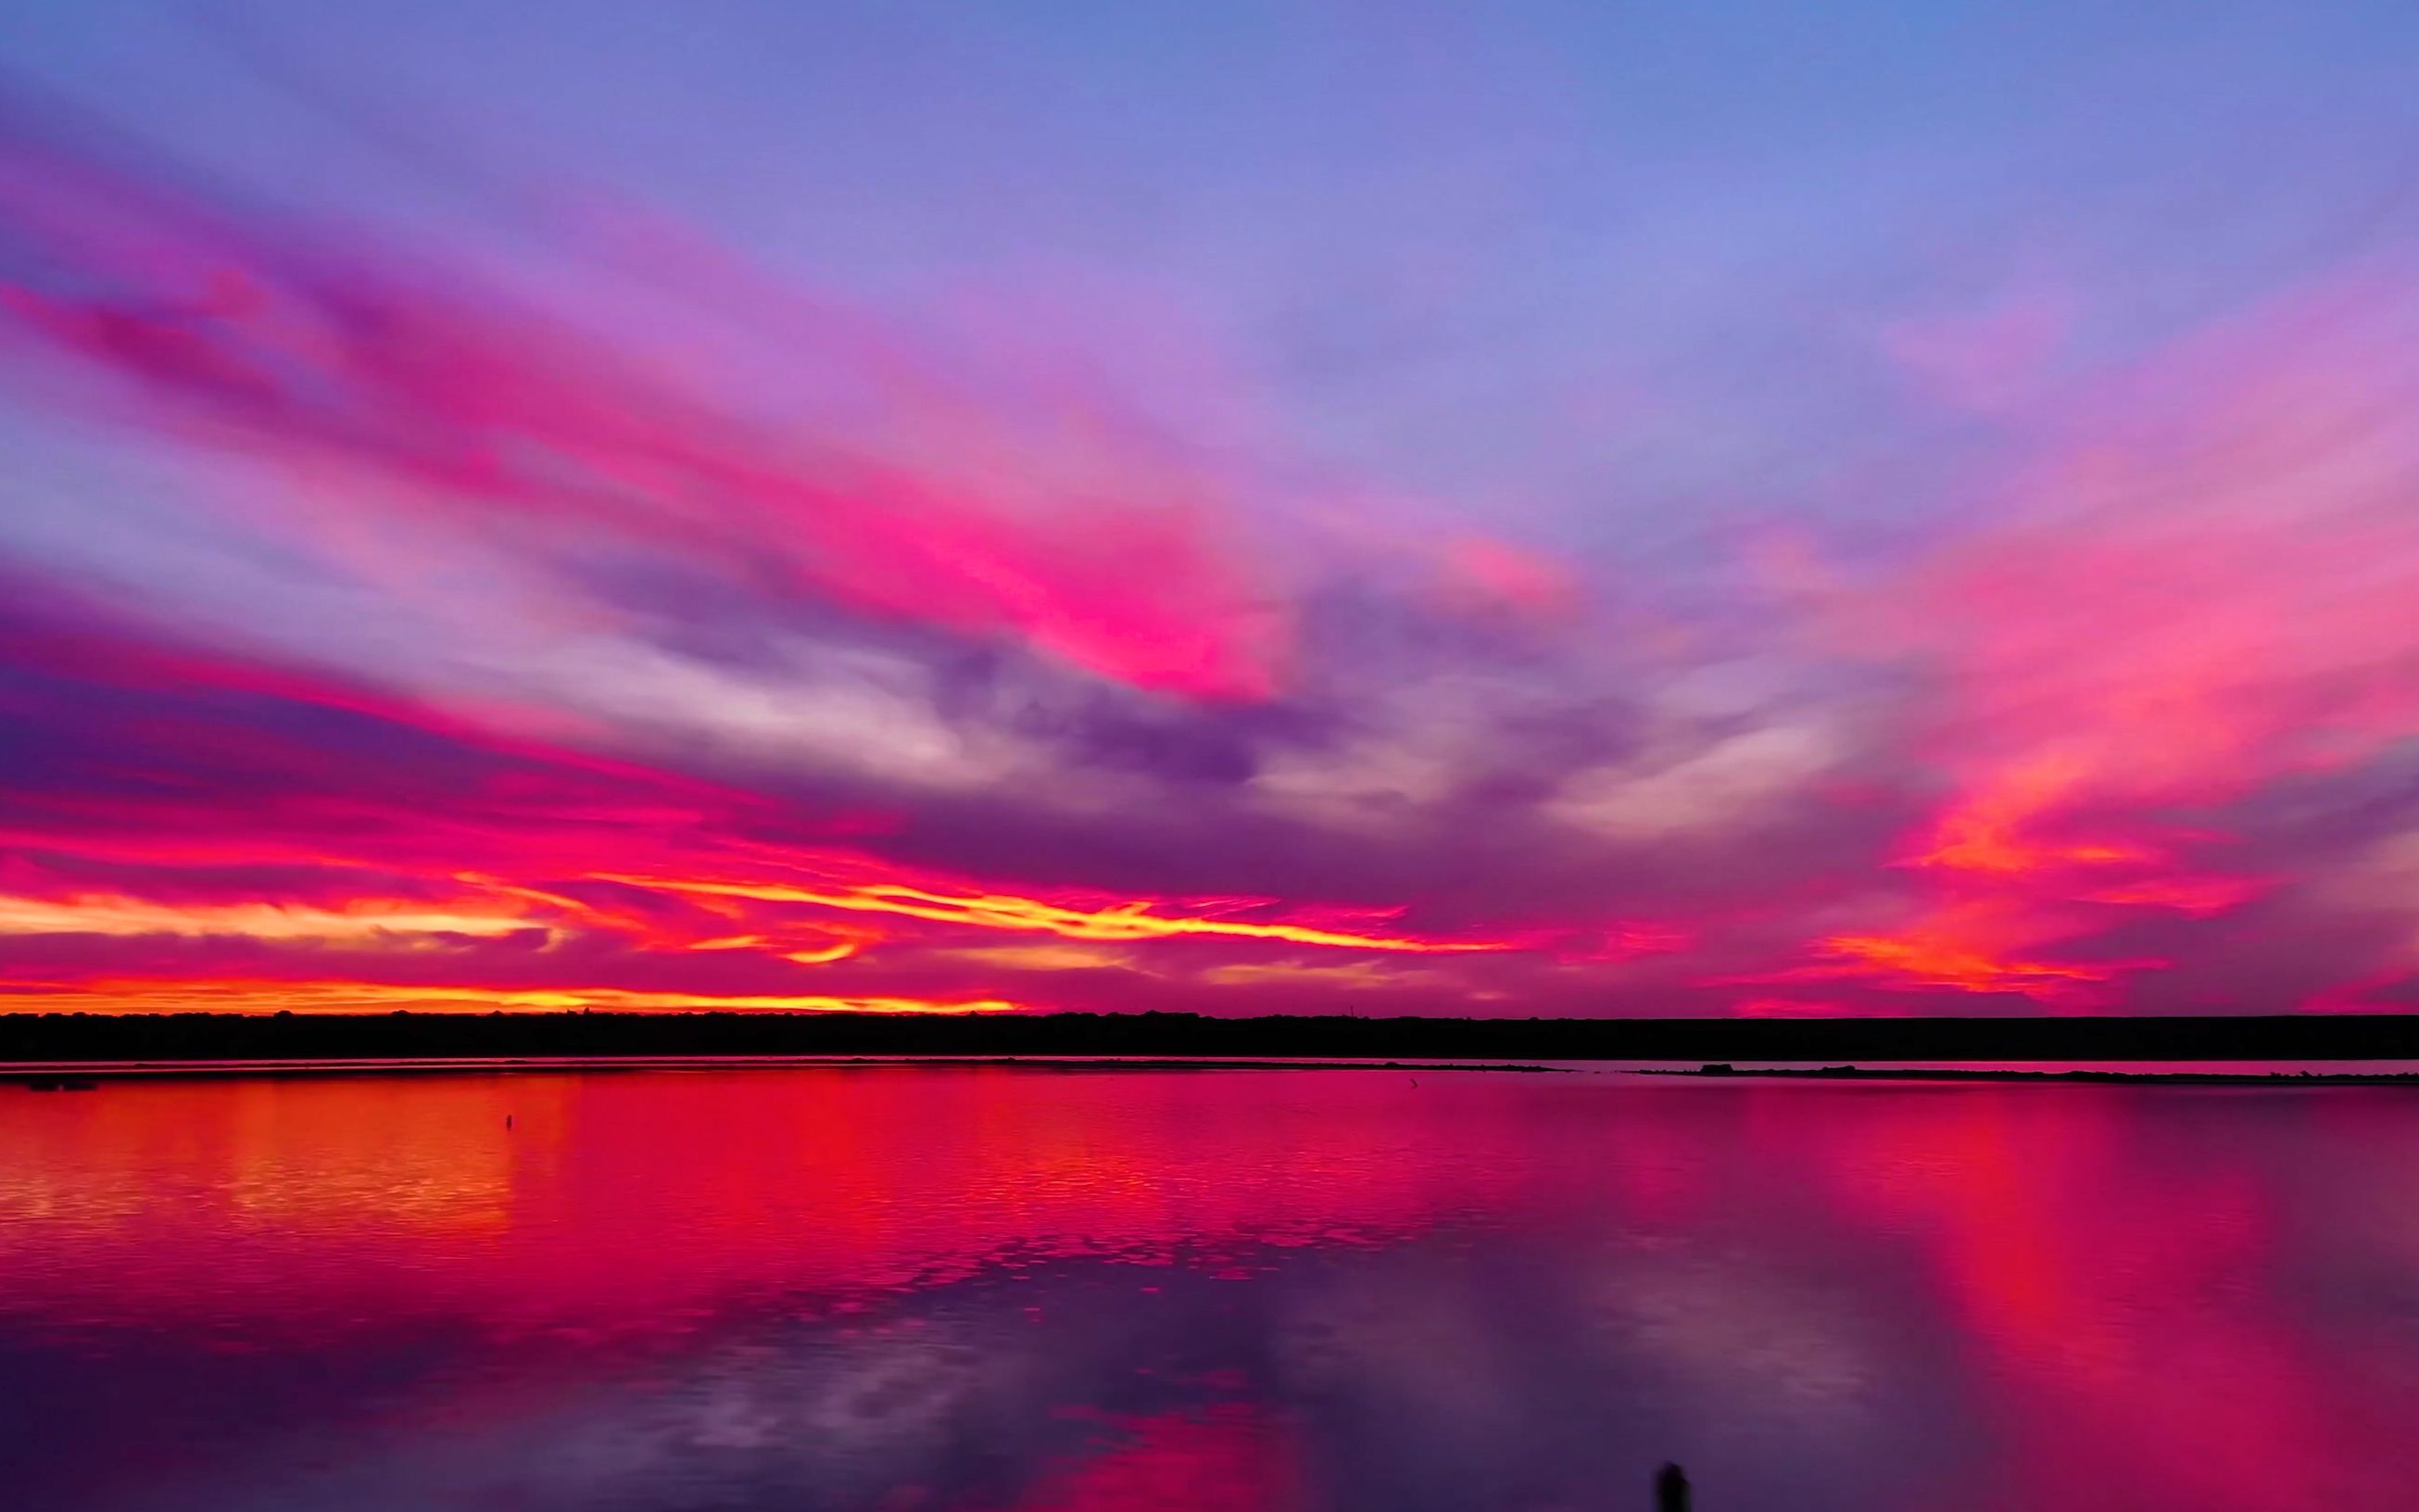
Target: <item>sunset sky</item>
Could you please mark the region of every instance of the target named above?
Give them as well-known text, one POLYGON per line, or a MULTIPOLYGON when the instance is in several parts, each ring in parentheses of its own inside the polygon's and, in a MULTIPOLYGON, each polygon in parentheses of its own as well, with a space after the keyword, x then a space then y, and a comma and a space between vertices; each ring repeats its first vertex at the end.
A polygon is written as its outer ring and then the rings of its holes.
POLYGON ((0 0, 0 1004, 23 1010, 723 1008, 1749 1015, 2419 1010, 2419 16, 2405 0, 2309 4, 1055 4, 0 0))

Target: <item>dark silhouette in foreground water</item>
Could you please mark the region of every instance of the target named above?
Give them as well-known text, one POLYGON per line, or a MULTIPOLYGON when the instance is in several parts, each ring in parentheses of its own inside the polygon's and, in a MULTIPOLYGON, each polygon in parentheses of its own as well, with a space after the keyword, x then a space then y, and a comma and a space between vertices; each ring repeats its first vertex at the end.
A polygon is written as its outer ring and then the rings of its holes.
POLYGON ((1690 1512, 1691 1502, 1689 1482, 1679 1464, 1666 1462, 1658 1472, 1655 1480, 1656 1512, 1690 1512))

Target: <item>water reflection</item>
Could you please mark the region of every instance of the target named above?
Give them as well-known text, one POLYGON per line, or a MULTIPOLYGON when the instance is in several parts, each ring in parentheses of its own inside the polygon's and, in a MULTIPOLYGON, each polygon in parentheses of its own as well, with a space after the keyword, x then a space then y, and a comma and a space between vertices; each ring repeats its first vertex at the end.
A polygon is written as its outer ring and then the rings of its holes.
POLYGON ((2404 1413, 2419 1373, 2419 1107, 2406 1091, 1718 1083, 1337 1072, 1166 1072, 835 1069, 278 1081, 115 1087, 77 1099, 0 1093, 0 1457, 31 1506, 116 1508, 1253 1508, 1642 1509, 1662 1460, 1688 1465, 1701 1509, 2403 1509, 2419 1473, 2404 1413))

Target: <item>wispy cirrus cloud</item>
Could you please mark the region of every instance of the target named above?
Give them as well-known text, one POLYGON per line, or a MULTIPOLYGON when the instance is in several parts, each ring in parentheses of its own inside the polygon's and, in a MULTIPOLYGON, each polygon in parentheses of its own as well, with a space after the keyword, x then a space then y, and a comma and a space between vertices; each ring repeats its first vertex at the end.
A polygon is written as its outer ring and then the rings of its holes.
POLYGON ((2123 978, 2170 963, 2088 945, 2147 910, 2202 919, 2226 914, 2296 877, 2227 865, 2236 808, 2279 783, 2357 768, 2419 731, 2419 431, 2408 420, 2419 393, 2419 294, 2391 273, 2353 272, 2198 335, 2083 394, 1993 499, 1993 520, 1853 601, 1840 629, 1857 647, 1903 659, 1924 681, 1929 702, 1920 754, 1948 790, 1890 856, 1927 900, 1894 928, 1828 936, 1797 976, 2022 995, 2057 1005, 2112 1004, 2123 978))

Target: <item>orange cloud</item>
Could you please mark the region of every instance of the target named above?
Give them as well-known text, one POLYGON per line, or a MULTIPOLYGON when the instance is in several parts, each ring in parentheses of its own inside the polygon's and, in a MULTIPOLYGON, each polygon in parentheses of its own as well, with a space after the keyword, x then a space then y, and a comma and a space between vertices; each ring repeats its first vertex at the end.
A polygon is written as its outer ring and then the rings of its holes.
MULTIPOLYGON (((996 930, 1048 933, 1080 941, 1133 941, 1193 936, 1253 939, 1355 949, 1426 953, 1467 953, 1518 949, 1513 942, 1353 932, 1279 921, 1255 921, 1210 914, 1174 915, 1153 911, 1166 901, 1141 900, 1098 908, 1076 907, 1027 897, 992 893, 944 893, 911 885, 885 883, 816 888, 779 884, 711 881, 607 872, 600 879, 684 895, 733 898, 889 915, 996 930)), ((1236 911, 1268 906, 1265 900, 1187 901, 1192 907, 1236 911)))
POLYGON ((39 994, 45 1012, 137 1012, 416 1011, 420 1012, 575 1011, 585 1009, 626 1012, 705 1011, 964 1014, 1026 1011, 1031 1005, 1000 998, 936 999, 895 995, 735 995, 590 987, 523 989, 345 981, 258 980, 202 980, 125 978, 54 984, 39 994))

